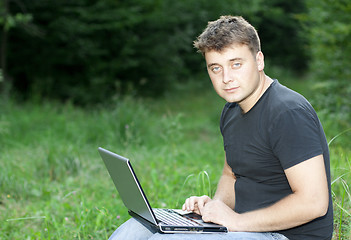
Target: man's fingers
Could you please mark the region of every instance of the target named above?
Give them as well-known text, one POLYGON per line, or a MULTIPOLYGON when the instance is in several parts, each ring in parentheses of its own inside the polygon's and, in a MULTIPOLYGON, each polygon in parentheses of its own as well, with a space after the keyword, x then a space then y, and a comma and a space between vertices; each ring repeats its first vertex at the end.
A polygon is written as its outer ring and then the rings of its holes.
POLYGON ((194 209, 194 200, 193 198, 195 197, 189 197, 191 198, 187 198, 184 204, 182 209, 185 210, 189 211, 193 211, 194 209))
POLYGON ((202 215, 201 212, 202 214, 202 209, 203 209, 206 203, 205 204, 205 199, 202 197, 201 197, 198 199, 197 206, 201 216, 202 215))
POLYGON ((182 209, 184 210, 196 212, 196 213, 201 214, 201 210, 210 199, 208 196, 203 196, 199 197, 195 196, 191 196, 193 197, 188 198, 183 205, 182 209))

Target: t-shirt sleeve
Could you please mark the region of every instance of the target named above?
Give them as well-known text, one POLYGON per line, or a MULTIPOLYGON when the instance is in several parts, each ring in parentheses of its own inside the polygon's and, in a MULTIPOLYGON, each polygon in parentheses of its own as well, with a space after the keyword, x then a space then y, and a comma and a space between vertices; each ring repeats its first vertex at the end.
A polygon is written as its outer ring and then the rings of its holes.
POLYGON ((279 159, 284 170, 311 158, 323 153, 322 143, 320 137, 320 127, 317 115, 303 108, 286 111, 276 117, 269 130, 271 133, 271 145, 275 156, 279 159))

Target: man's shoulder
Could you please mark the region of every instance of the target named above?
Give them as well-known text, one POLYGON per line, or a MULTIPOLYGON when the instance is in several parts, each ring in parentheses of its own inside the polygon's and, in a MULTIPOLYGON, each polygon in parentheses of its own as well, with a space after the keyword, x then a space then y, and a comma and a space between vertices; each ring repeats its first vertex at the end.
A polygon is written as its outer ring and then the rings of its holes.
POLYGON ((306 98, 299 93, 278 82, 278 80, 276 80, 272 85, 271 93, 272 97, 279 99, 282 102, 298 102, 303 101, 301 102, 307 101, 306 98))
POLYGON ((283 112, 291 110, 302 109, 307 109, 311 110, 312 108, 311 104, 310 104, 306 98, 297 92, 281 84, 276 80, 275 81, 270 90, 265 103, 264 105, 271 114, 278 114, 279 112, 283 112))

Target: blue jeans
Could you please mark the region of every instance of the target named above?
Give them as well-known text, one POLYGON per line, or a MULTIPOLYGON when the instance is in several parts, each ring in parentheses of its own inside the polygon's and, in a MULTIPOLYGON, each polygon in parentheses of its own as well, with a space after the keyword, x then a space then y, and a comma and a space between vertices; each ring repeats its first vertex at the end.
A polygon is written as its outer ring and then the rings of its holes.
POLYGON ((212 234, 214 233, 207 234, 203 233, 199 234, 166 234, 154 233, 146 228, 135 219, 132 218, 123 224, 110 236, 109 240, 164 240, 162 239, 171 240, 211 240, 215 239, 222 240, 237 240, 241 239, 246 240, 287 240, 289 239, 280 234, 267 232, 263 233, 243 232, 238 232, 218 233, 212 234))

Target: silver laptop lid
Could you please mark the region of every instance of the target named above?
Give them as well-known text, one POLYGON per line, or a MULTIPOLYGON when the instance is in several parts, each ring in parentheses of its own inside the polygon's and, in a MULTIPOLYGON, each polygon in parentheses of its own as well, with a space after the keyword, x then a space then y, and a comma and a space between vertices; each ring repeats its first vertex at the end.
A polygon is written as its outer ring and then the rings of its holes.
POLYGON ((149 221, 156 225, 158 224, 155 217, 150 205, 146 197, 136 176, 129 160, 126 158, 102 148, 99 148, 98 150, 114 183, 125 206, 130 210, 149 221))

